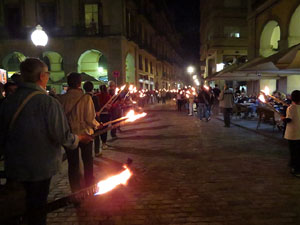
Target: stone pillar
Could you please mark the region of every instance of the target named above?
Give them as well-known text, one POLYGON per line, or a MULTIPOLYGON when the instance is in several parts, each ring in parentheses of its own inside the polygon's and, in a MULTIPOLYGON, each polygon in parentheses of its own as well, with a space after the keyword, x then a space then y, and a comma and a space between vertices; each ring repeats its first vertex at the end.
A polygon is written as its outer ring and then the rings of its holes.
POLYGON ((122 55, 122 49, 121 38, 119 37, 115 37, 117 38, 111 38, 109 45, 110 45, 108 59, 108 80, 112 80, 116 82, 117 82, 118 85, 124 84, 126 79, 126 75, 124 69, 122 55), (113 74, 114 71, 118 71, 120 72, 120 76, 117 78, 114 77, 113 74))

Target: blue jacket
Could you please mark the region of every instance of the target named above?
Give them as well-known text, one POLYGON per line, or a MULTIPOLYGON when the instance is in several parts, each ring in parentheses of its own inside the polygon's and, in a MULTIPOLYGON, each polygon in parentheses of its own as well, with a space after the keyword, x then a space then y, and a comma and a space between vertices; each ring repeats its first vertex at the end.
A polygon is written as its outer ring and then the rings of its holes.
POLYGON ((71 133, 63 110, 59 102, 52 97, 48 96, 44 89, 33 83, 22 83, 19 87, 16 93, 8 97, 0 106, 0 149, 4 152, 5 166, 5 170, 8 178, 19 181, 38 181, 51 178, 58 171, 61 160, 61 145, 73 149, 77 147, 79 141, 77 136, 71 133), (28 102, 19 115, 10 131, 8 129, 9 124, 15 112, 26 97, 31 93, 38 90, 44 93, 35 96, 28 102))

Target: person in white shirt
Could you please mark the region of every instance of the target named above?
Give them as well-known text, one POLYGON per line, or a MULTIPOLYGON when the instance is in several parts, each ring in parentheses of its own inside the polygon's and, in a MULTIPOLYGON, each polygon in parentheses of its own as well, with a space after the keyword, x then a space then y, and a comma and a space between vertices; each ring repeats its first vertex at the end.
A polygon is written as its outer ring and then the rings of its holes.
POLYGON ((291 173, 296 176, 300 178, 300 90, 296 90, 292 92, 291 96, 292 104, 287 108, 286 117, 282 117, 282 118, 287 124, 285 133, 284 138, 288 140, 289 145, 290 157, 290 161, 291 173))

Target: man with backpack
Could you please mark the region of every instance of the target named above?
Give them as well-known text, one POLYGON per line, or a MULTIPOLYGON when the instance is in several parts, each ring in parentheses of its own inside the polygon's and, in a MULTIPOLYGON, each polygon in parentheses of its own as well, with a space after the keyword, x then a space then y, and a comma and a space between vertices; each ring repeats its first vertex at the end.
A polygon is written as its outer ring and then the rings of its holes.
MULTIPOLYGON (((100 125, 96 119, 96 115, 94 105, 92 98, 89 94, 85 94, 81 88, 81 74, 75 72, 71 72, 67 77, 68 88, 67 93, 60 96, 60 102, 61 102, 70 126, 72 133, 79 135, 84 134, 92 135, 95 129, 98 129, 100 125)), ((68 168, 69 182, 73 193, 81 189, 80 178, 79 147, 81 151, 81 157, 83 162, 84 168, 84 173, 85 187, 91 186, 94 182, 93 171, 93 157, 92 153, 93 141, 88 143, 80 143, 78 148, 74 150, 66 149, 66 153, 68 162, 68 168)))

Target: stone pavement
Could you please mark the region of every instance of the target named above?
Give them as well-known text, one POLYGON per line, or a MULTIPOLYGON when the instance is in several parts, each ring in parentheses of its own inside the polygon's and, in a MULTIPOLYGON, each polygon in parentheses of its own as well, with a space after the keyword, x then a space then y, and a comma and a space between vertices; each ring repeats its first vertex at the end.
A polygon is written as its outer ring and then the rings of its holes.
MULTIPOLYGON (((290 175, 287 165, 288 161, 288 154, 287 143, 281 140, 271 139, 239 127, 224 128, 221 120, 213 119, 208 122, 199 121, 196 117, 187 116, 186 113, 177 113, 174 105, 156 105, 148 108, 148 116, 132 125, 123 127, 118 139, 107 143, 112 147, 105 151, 103 157, 119 163, 125 162, 129 156, 133 161, 134 176, 126 187, 121 187, 110 193, 86 200, 78 210, 70 206, 48 214, 48 225, 71 225, 75 224, 90 225, 155 225, 166 224, 175 225, 179 224, 192 225, 292 225, 300 224, 300 180, 290 175)), ((49 201, 68 195, 70 191, 68 185, 65 162, 61 174, 57 175, 54 179, 49 197, 49 201)), ((97 159, 95 166, 96 174, 98 179, 105 177, 109 172, 109 164, 97 159)))

